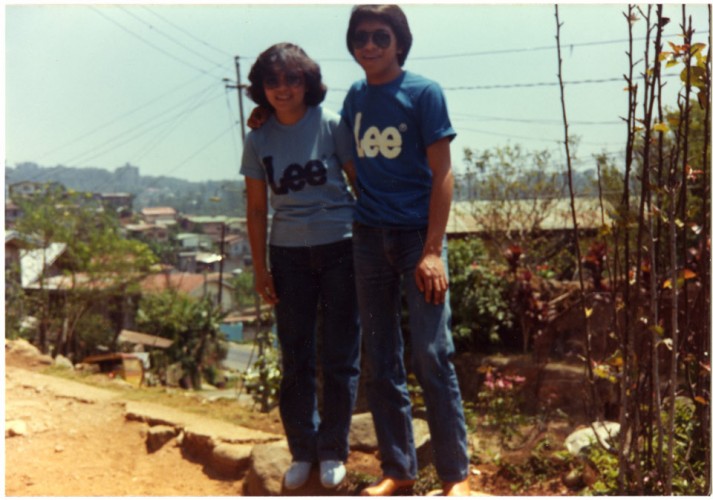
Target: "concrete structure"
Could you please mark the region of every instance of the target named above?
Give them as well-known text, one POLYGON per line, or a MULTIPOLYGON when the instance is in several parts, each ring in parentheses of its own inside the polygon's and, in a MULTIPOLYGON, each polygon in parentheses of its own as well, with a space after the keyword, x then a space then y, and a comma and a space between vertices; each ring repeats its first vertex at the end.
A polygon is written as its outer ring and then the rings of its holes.
MULTIPOLYGON (((570 198, 549 199, 493 200, 478 200, 454 202, 451 208, 446 233, 450 237, 460 237, 468 235, 479 235, 496 232, 568 232, 573 230, 570 198)), ((611 225, 613 209, 605 200, 603 213, 598 198, 575 198, 575 207, 577 215, 578 229, 588 231, 596 231, 604 224, 611 225)))

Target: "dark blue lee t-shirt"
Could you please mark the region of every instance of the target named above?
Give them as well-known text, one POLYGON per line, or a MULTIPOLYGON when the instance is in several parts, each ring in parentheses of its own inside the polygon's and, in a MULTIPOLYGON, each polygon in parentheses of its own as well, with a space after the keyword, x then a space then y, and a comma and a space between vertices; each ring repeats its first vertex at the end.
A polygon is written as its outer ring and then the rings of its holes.
POLYGON ((382 85, 370 85, 363 81, 354 83, 345 98, 342 117, 354 134, 354 155, 359 193, 356 206, 355 220, 366 225, 377 227, 422 228, 428 225, 429 202, 432 184, 432 175, 427 161, 426 147, 445 137, 454 138, 455 133, 448 116, 445 98, 442 89, 436 82, 415 74, 405 71, 396 80, 382 85))

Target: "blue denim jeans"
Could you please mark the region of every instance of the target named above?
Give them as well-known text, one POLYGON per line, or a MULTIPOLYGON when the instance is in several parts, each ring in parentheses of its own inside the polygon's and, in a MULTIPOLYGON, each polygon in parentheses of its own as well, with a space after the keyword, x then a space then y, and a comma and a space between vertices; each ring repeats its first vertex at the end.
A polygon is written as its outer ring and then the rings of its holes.
POLYGON ((279 302, 276 306, 277 331, 282 353, 282 380, 280 390, 279 407, 290 450, 295 461, 346 460, 349 452, 348 437, 359 377, 360 337, 354 278, 351 239, 335 243, 308 247, 293 248, 269 246, 271 269, 279 302), (321 304, 323 334, 320 354, 323 378, 323 409, 321 418, 318 409, 316 372, 317 366, 317 333, 318 309, 321 304))
MULTIPOLYGON (((367 395, 378 438, 383 474, 398 479, 415 479, 418 470, 413 435, 411 406, 407 384, 407 375, 404 363, 404 342, 400 326, 402 286, 408 303, 411 338, 412 368, 423 391, 436 469, 443 482, 459 482, 468 476, 467 436, 459 386, 451 359, 454 352, 450 329, 450 308, 447 294, 445 303, 440 305, 428 304, 416 285, 414 271, 422 253, 427 230, 382 229, 364 226, 356 223, 353 232, 355 268, 366 366, 366 383, 367 395)), ((443 259, 447 264, 447 249, 444 241, 443 259)))

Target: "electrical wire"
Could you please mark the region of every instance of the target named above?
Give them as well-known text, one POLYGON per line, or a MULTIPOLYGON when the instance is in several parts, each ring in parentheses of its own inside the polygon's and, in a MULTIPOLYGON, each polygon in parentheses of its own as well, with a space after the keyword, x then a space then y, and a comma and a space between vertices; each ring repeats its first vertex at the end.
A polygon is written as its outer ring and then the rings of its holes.
MULTIPOLYGON (((550 46, 530 47, 518 47, 509 49, 489 50, 471 52, 455 53, 437 54, 424 56, 410 55, 408 61, 421 61, 438 60, 487 56, 495 55, 514 54, 551 50, 557 50, 557 45, 548 45, 550 46)), ((622 43, 628 43, 629 39, 618 39, 614 40, 607 40, 565 44, 565 48, 573 49, 579 47, 589 47, 622 43)), ((318 58, 322 62, 354 62, 353 58, 318 58)), ((675 33, 671 35, 663 35, 661 39, 674 38, 681 36, 675 33)), ((645 41, 647 37, 635 37, 632 41, 645 41)), ((700 34, 708 34, 709 30, 696 32, 700 34)))
MULTIPOLYGON (((177 129, 180 124, 185 122, 195 111, 201 107, 200 103, 202 96, 195 100, 195 101, 192 105, 188 106, 185 112, 179 115, 161 131, 139 152, 133 155, 132 156, 134 162, 139 162, 149 153, 155 149, 168 137, 177 129)), ((212 101, 211 99, 205 101, 205 103, 212 101)))
POLYGON ((149 27, 152 31, 191 53, 202 59, 206 59, 209 62, 213 63, 214 66, 220 67, 225 69, 226 65, 223 63, 218 63, 209 59, 203 54, 200 53, 185 45, 171 36, 167 34, 143 19, 135 13, 129 10, 123 6, 119 6, 120 9, 128 15, 149 27))
MULTIPOLYGON (((556 45, 548 46, 481 51, 477 52, 458 53, 424 56, 412 56, 410 60, 423 60, 444 59, 522 53, 535 51, 554 50, 556 45)), ((449 87, 443 87, 448 91, 460 91, 546 87, 558 85, 558 82, 536 82, 531 83, 484 85, 449 87)), ((137 38, 154 49, 173 59, 198 71, 204 75, 208 73, 204 68, 200 68, 157 46, 121 24, 105 15, 97 8, 91 7, 100 15, 124 31, 137 38)), ((169 21, 147 7, 142 7, 147 11, 186 35, 221 54, 228 55, 227 53, 201 40, 182 28, 169 21)), ((160 34, 193 54, 199 54, 192 49, 159 30, 137 16, 123 9, 128 14, 144 24, 148 24, 153 32, 160 34)), ((610 40, 576 43, 566 45, 571 49, 578 47, 588 47, 628 42, 628 40, 610 40)), ((622 78, 606 78, 604 79, 591 79, 566 82, 565 85, 574 85, 597 84, 613 82, 622 82, 622 78)), ((532 140, 533 138, 504 134, 460 127, 463 129, 485 134, 532 140)), ((494 121, 505 121, 529 123, 542 123, 545 121, 528 121, 524 119, 519 120, 503 117, 488 117, 494 121)), ((99 130, 115 122, 110 121, 87 134, 74 139, 73 143, 95 133, 99 130)), ((581 122, 577 125, 611 125, 618 122, 581 122)), ((354 61, 350 58, 336 59, 320 58, 321 61, 354 61)), ((128 113, 123 114, 117 120, 144 108, 139 107, 128 113)), ((562 141, 544 139, 534 139, 557 143, 562 141)), ((335 91, 346 92, 346 89, 329 89, 335 91)), ((663 38, 675 37, 679 35, 667 35, 663 38)), ((645 40, 645 37, 635 39, 636 41, 645 40)), ((237 155, 237 147, 234 143, 234 149, 237 155)), ((219 65, 221 69, 227 65, 219 65)), ((68 143, 57 149, 66 147, 68 143)), ((215 71, 215 67, 208 71, 215 71)), ((228 113, 233 113, 231 108, 228 113)), ((706 31, 698 33, 709 33, 706 31)))
POLYGON ((147 45, 170 58, 203 74, 209 75, 215 68, 209 70, 196 66, 169 52, 147 40, 142 36, 127 28, 120 23, 101 12, 101 10, 93 6, 88 6, 102 17, 129 34, 138 39, 147 45))
MULTIPOLYGON (((236 119, 234 111, 231 104, 231 100, 229 94, 229 90, 227 86, 224 86, 225 91, 226 103, 228 111, 228 119, 231 126, 239 125, 239 121, 236 119)), ((235 165, 239 165, 240 157, 238 153, 238 147, 236 134, 231 134, 233 146, 235 165)))
POLYGON ((164 17, 160 15, 152 9, 144 5, 140 6, 153 15, 157 17, 167 24, 178 30, 199 43, 219 53, 224 56, 232 57, 232 54, 214 46, 195 36, 183 28, 177 25, 164 17))
POLYGON ((204 75, 198 75, 166 92, 163 92, 159 95, 153 97, 127 112, 122 113, 66 142, 38 156, 39 161, 48 155, 59 151, 81 140, 85 139, 114 124, 123 119, 147 108, 153 105, 185 87, 191 84, 196 80, 204 75))
MULTIPOLYGON (((167 177, 184 167, 188 162, 211 146, 229 132, 230 132, 233 127, 232 123, 230 127, 225 129, 205 143, 187 157, 184 160, 167 171, 155 177, 154 181, 149 183, 145 186, 144 191, 152 189, 162 177, 167 177)), ((96 192, 101 192, 100 188, 109 184, 100 185, 92 191, 96 192)), ((137 193, 139 196, 141 193, 137 193)))
MULTIPOLYGON (((169 116, 157 124, 149 126, 149 124, 157 118, 156 116, 141 125, 146 127, 143 129, 139 127, 132 128, 119 135, 115 136, 96 147, 92 150, 78 155, 64 162, 68 164, 82 162, 87 162, 112 151, 119 147, 129 143, 142 136, 147 132, 163 125, 171 121, 187 112, 184 110, 169 116), (105 149, 97 150, 103 146, 107 146, 105 149), (118 142, 125 137, 128 136, 124 141, 118 142)), ((213 100, 219 96, 212 96, 197 105, 199 107, 204 105, 213 100)))

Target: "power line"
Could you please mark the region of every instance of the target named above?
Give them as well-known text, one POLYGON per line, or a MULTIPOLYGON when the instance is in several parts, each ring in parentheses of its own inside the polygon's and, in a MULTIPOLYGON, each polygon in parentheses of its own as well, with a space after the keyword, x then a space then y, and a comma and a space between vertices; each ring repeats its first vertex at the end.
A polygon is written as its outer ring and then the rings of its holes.
MULTIPOLYGON (((166 177, 176 172, 192 159, 201 153, 215 143, 233 128, 233 124, 228 128, 224 130, 204 144, 181 162, 163 174, 155 176, 156 180, 152 185, 151 183, 145 187, 145 191, 155 186, 155 182, 159 181, 161 177, 166 177)), ((100 184, 93 189, 92 192, 101 192, 101 189, 108 184, 100 184)))
POLYGON ((144 43, 172 59, 195 70, 207 75, 216 68, 206 70, 194 65, 155 45, 140 35, 125 27, 117 21, 107 16, 94 6, 90 6, 95 12, 105 19, 131 35, 137 38, 144 43))
MULTIPOLYGON (((199 71, 203 75, 209 74, 209 72, 190 63, 174 55, 155 45, 141 36, 124 26, 117 21, 107 16, 97 8, 91 7, 95 12, 118 27, 167 56, 181 63, 199 71)), ((88 137, 126 117, 139 111, 156 102, 158 98, 154 98, 144 104, 105 123, 46 153, 43 156, 47 155, 65 148, 68 146, 88 137)), ((84 158, 84 161, 88 161, 111 151, 137 138, 137 134, 135 134, 125 141, 98 152, 94 156, 86 157, 90 152, 84 153, 71 159, 68 163, 84 158)), ((153 27, 148 23, 129 11, 123 10, 128 14, 144 24, 146 24, 157 33, 162 35, 183 48, 201 57, 204 57, 170 36, 153 27)), ((136 126, 131 129, 103 143, 102 145, 107 145, 117 141, 129 133, 137 130, 136 126)), ((31 180, 38 180, 55 170, 63 167, 59 164, 58 166, 45 172, 41 172, 31 180)), ((175 88, 167 93, 163 93, 159 99, 163 98, 181 88, 194 81, 195 77, 188 82, 175 88)), ((215 67, 209 70, 214 71, 218 68, 226 69, 226 65, 223 65, 215 63, 215 67)), ((149 123, 157 117, 158 115, 145 122, 140 127, 149 123)), ((178 114, 175 118, 177 121, 185 112, 178 114)), ((165 121, 153 127, 154 128, 165 123, 165 121)), ((157 14, 152 12, 155 16, 162 17, 157 14)), ((141 153, 143 155, 147 153, 146 150, 141 153)), ((159 141, 165 138, 170 131, 159 141)), ((154 147, 159 143, 154 142, 154 147)))
MULTIPOLYGON (((557 50, 557 45, 544 46, 527 48, 519 48, 481 51, 476 52, 456 53, 450 54, 414 57, 410 60, 429 60, 468 57, 472 57, 518 53, 533 52, 538 51, 553 50, 557 50)), ((628 43, 630 39, 618 39, 612 40, 597 41, 576 43, 563 45, 563 48, 568 48, 571 50, 577 47, 588 47, 624 43, 628 43)), ((646 41, 647 37, 634 37, 632 41, 646 41)), ((670 38, 677 37, 680 35, 665 35, 661 38, 670 38)), ((707 31, 702 33, 708 33, 707 31)))
MULTIPOLYGON (((108 126, 112 125, 121 119, 146 108, 148 104, 152 104, 151 100, 128 112, 118 116, 93 130, 88 132, 41 156, 40 158, 52 153, 63 149, 102 130, 108 126)), ((137 126, 133 126, 126 130, 100 144, 98 147, 110 144, 118 140, 132 132, 137 133, 141 133, 140 128, 146 126, 157 119, 167 117, 166 113, 176 109, 177 105, 174 104, 152 116, 137 126)), ((68 164, 79 160, 92 153, 89 151, 75 156, 64 162, 60 162, 56 167, 49 168, 26 180, 29 181, 39 181, 43 178, 51 174, 55 170, 63 168, 63 164, 68 164)), ((214 84, 211 84, 188 98, 183 102, 194 101, 196 98, 204 95, 212 89, 214 84)), ((106 153, 130 141, 130 139, 92 157, 88 157, 83 161, 87 161, 106 153)), ((169 92, 169 94, 193 82, 194 78, 179 86, 169 92)), ((164 121, 147 130, 151 130, 165 123, 164 121)), ((168 122, 175 117, 169 115, 168 122)), ((184 112, 178 112, 179 117, 184 112)))
MULTIPOLYGON (((133 160, 137 163, 146 155, 157 147, 169 136, 176 130, 180 123, 184 121, 198 109, 202 106, 200 99, 204 96, 200 96, 182 113, 176 116, 172 123, 171 123, 146 146, 141 152, 134 155, 133 160)), ((203 104, 213 100, 211 99, 207 99, 203 104)))
MULTIPOLYGON (((156 120, 160 116, 155 116, 145 122, 139 127, 132 128, 106 141, 97 147, 108 146, 108 148, 96 152, 97 148, 93 150, 77 155, 64 163, 76 163, 80 161, 86 162, 112 151, 118 147, 127 144, 140 137, 146 132, 156 128, 186 113, 186 110, 177 112, 175 115, 169 117, 163 121, 144 130, 140 128, 156 120), (128 134, 128 139, 113 145, 110 145, 121 139, 128 134)), ((218 96, 212 96, 195 106, 199 107, 215 99, 218 96)))
MULTIPOLYGON (((557 50, 557 45, 547 45, 549 46, 531 47, 521 47, 509 49, 489 50, 471 52, 438 54, 425 56, 417 56, 413 55, 409 56, 409 61, 418 61, 439 60, 457 58, 476 57, 496 55, 524 53, 551 50, 557 50)), ((616 44, 621 43, 628 43, 629 39, 618 39, 614 40, 606 40, 566 44, 563 48, 568 48, 571 50, 578 47, 587 47, 616 44)), ((353 58, 319 58, 319 62, 353 62, 353 58)), ((673 38, 680 37, 679 33, 670 35, 663 35, 661 39, 673 38)), ((645 41, 647 37, 634 37, 632 41, 645 41)), ((709 30, 696 32, 700 34, 709 34, 709 30)))
POLYGON ((171 26, 188 36, 192 39, 200 43, 205 46, 218 52, 222 55, 232 57, 232 54, 229 53, 208 43, 193 35, 188 31, 172 22, 160 15, 156 12, 148 7, 142 5, 141 7, 145 10, 149 12, 171 26))
MULTIPOLYGON (((411 57, 411 60, 445 59, 449 58, 482 56, 556 49, 555 45, 544 47, 505 49, 495 51, 491 50, 478 52, 458 53, 431 56, 411 57)), ((487 85, 452 87, 444 87, 445 90, 459 91, 476 90, 507 89, 538 87, 547 87, 559 84, 558 83, 541 82, 537 83, 487 85)), ((188 65, 205 75, 205 71, 161 49, 112 19, 109 18, 95 8, 96 12, 106 19, 153 48, 182 63, 188 65)), ((566 85, 574 85, 597 84, 611 82, 623 82, 622 78, 610 78, 608 79, 595 79, 567 82, 566 85)), ((584 47, 629 42, 623 39, 579 43, 566 45, 571 48, 578 47, 584 47)), ((144 7, 149 12, 182 32, 216 51, 227 54, 221 50, 200 40, 181 28, 162 17, 148 8, 144 7)), ((167 35, 155 29, 149 24, 152 29, 195 54, 196 52, 167 35)), ((596 125, 613 124, 617 122, 581 122, 576 125, 596 125)), ((491 120, 516 122, 518 119, 490 117, 491 120)), ((545 121, 528 121, 521 119, 522 123, 542 123, 545 121)), ((519 137, 509 134, 501 134, 505 136, 515 138, 519 137)), ((346 92, 346 89, 329 89, 332 90, 346 92)), ((129 14, 146 24, 147 23, 136 16, 129 14)), ((673 37, 679 35, 668 35, 663 38, 673 37)), ((341 60, 353 62, 351 58, 341 60)), ((94 133, 99 129, 94 129, 89 135, 94 133)), ((641 37, 634 40, 645 40, 641 37)), ((320 59, 325 62, 331 59, 320 59)), ((120 116, 125 117, 132 112, 120 116)), ((81 137, 73 141, 80 140, 85 137, 81 137)), ((520 137, 529 140, 533 138, 520 137)), ((475 131, 482 133, 489 133, 482 131, 475 131)))
MULTIPOLYGON (((208 59, 205 55, 197 52, 191 48, 155 27, 151 23, 144 20, 136 14, 122 6, 118 7, 130 16, 142 23, 148 26, 151 30, 172 42, 184 49, 197 56, 204 59, 208 59)), ((225 65, 216 62, 211 60, 207 60, 216 66, 225 67, 225 65)))
POLYGON ((40 155, 39 158, 40 160, 48 155, 66 148, 71 145, 96 133, 126 117, 136 113, 150 106, 154 105, 159 101, 194 82, 197 79, 202 77, 201 74, 190 79, 184 83, 166 92, 162 92, 159 96, 155 96, 129 111, 118 115, 117 116, 86 132, 55 148, 40 155))
MULTIPOLYGON (((228 119, 231 126, 237 122, 231 103, 229 92, 229 88, 226 86, 224 86, 226 101, 228 112, 228 119)), ((235 134, 231 134, 233 145, 233 149, 235 156, 235 164, 238 165, 240 160, 238 153, 238 149, 237 140, 235 134)), ((240 91, 240 89, 237 90, 240 91)))
MULTIPOLYGON (((507 133, 494 132, 490 130, 484 130, 467 127, 459 127, 455 130, 462 130, 470 132, 474 132, 479 134, 517 139, 523 140, 545 142, 557 144, 562 144, 564 140, 519 135, 507 133)), ((601 146, 608 146, 611 144, 605 143, 598 143, 586 141, 579 141, 578 144, 601 146)))
POLYGON ((225 135, 233 129, 233 124, 232 124, 221 132, 198 149, 183 161, 164 174, 164 176, 171 174, 183 167, 187 163, 196 156, 201 153, 216 142, 225 135))
MULTIPOLYGON (((443 91, 456 91, 487 90, 510 89, 526 88, 547 87, 559 86, 559 82, 553 81, 551 82, 534 82, 522 83, 500 84, 474 85, 464 86, 442 86, 443 91)), ((580 85, 610 83, 626 83, 622 77, 609 77, 609 78, 574 80, 564 82, 564 85, 580 85)), ((668 74, 660 76, 663 78, 680 78, 679 74, 668 74)), ((346 93, 349 89, 339 88, 330 88, 329 90, 346 93)), ((642 80, 644 76, 637 76, 636 80, 642 80)))
MULTIPOLYGON (((522 123, 541 124, 562 126, 562 120, 552 119, 536 119, 518 118, 504 117, 486 116, 463 113, 450 113, 450 116, 455 117, 462 117, 470 119, 475 119, 481 121, 499 121, 517 123, 522 123)), ((583 126, 596 125, 618 125, 622 123, 621 119, 616 121, 573 121, 568 123, 571 125, 583 126)))

